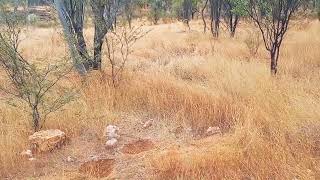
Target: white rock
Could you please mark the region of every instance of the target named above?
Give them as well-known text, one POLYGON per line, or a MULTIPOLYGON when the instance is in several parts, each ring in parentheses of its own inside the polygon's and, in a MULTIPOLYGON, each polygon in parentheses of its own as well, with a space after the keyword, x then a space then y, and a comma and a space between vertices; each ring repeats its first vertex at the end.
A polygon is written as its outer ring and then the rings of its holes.
POLYGON ((116 126, 112 125, 108 125, 105 130, 104 137, 105 135, 108 139, 119 138, 120 136, 119 134, 118 136, 119 128, 116 126))
POLYGON ((209 127, 206 132, 207 135, 221 134, 221 132, 220 127, 209 127))
POLYGON ((120 138, 120 135, 116 133, 108 133, 107 135, 108 139, 119 138, 120 138))
POLYGON ((67 158, 67 162, 74 162, 75 160, 75 158, 71 156, 68 156, 67 158))
POLYGON ((35 161, 36 159, 37 158, 32 158, 34 157, 27 159, 30 161, 35 161))
POLYGON ((106 142, 106 147, 111 148, 116 146, 118 142, 119 141, 115 138, 113 138, 109 140, 106 142))
POLYGON ((146 121, 143 125, 143 129, 144 127, 145 129, 151 126, 152 126, 152 120, 150 120, 146 121))
POLYGON ((191 127, 187 127, 185 130, 187 134, 191 134, 193 130, 192 129, 191 127))
POLYGON ((20 153, 21 156, 28 157, 30 158, 33 157, 32 151, 28 149, 29 150, 26 150, 20 153))

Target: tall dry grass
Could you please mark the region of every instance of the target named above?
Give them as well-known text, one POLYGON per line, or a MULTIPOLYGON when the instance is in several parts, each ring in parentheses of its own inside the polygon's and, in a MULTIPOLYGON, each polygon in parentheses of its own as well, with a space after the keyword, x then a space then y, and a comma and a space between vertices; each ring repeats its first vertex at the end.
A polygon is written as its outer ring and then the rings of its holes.
MULTIPOLYGON (((136 44, 134 53, 128 64, 121 85, 115 90, 108 85, 108 66, 101 72, 91 73, 84 86, 79 77, 74 76, 70 79, 82 86, 81 98, 67 106, 66 109, 49 117, 46 128, 59 128, 64 130, 71 136, 77 137, 83 131, 90 129, 100 132, 106 122, 116 120, 120 113, 136 114, 145 113, 165 119, 169 119, 182 124, 186 124, 199 131, 204 130, 209 126, 220 126, 224 133, 222 138, 196 141, 196 147, 184 147, 163 152, 151 159, 157 177, 168 179, 238 179, 253 177, 257 179, 304 179, 317 178, 319 171, 319 145, 318 147, 320 124, 320 53, 319 49, 320 39, 317 35, 320 29, 320 22, 312 22, 303 30, 291 28, 283 47, 279 66, 280 70, 277 77, 270 77, 269 72, 268 56, 261 46, 255 58, 248 58, 250 54, 244 43, 247 25, 241 28, 235 39, 223 37, 218 40, 212 40, 209 34, 205 35, 201 33, 201 27, 190 25, 198 28, 200 32, 180 32, 180 26, 176 24, 163 25, 152 27, 154 30, 136 44)), ((28 116, 13 109, 1 104, 0 117, 1 128, 0 133, 0 174, 9 174, 22 167, 18 153, 25 148, 27 137, 30 133, 27 122, 28 116)), ((65 54, 62 41, 54 40, 51 47, 60 47, 49 49, 44 45, 46 37, 55 33, 43 28, 37 38, 30 42, 42 52, 32 53, 25 43, 25 53, 28 57, 45 55, 54 60, 52 56, 65 54)))

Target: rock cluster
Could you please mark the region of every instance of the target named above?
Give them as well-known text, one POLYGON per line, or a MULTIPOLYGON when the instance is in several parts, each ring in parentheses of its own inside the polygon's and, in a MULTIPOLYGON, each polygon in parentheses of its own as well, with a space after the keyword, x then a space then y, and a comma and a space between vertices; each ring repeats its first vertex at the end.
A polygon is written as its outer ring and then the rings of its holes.
POLYGON ((209 127, 206 132, 206 135, 209 136, 217 134, 222 134, 220 127, 209 127))
POLYGON ((107 148, 112 148, 116 146, 117 146, 118 142, 118 138, 120 138, 119 132, 119 128, 117 126, 113 125, 108 125, 105 129, 104 135, 107 139, 106 144, 105 144, 107 148))
POLYGON ((31 150, 29 149, 27 150, 26 150, 20 153, 21 156, 28 159, 30 161, 36 160, 35 159, 35 157, 34 159, 33 154, 31 150))
POLYGON ((150 120, 146 121, 143 125, 143 128, 146 129, 152 126, 153 123, 152 120, 150 120))

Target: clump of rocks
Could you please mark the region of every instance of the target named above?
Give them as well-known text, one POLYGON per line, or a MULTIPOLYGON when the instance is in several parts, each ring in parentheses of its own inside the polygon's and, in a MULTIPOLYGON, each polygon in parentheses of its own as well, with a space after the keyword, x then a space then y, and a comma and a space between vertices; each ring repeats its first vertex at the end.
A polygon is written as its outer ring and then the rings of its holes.
POLYGON ((222 134, 222 132, 220 128, 220 127, 215 126, 213 127, 209 127, 206 132, 206 135, 209 136, 218 134, 222 134))
POLYGON ((26 150, 21 152, 20 155, 25 158, 26 158, 30 161, 34 161, 35 159, 31 150, 29 149, 26 150))
POLYGON ((118 134, 120 129, 118 129, 120 128, 114 125, 109 125, 105 128, 104 135, 106 138, 106 144, 105 144, 107 148, 112 148, 116 147, 118 143, 118 139, 120 138, 120 135, 118 134))
POLYGON ((146 129, 152 126, 153 122, 152 120, 150 120, 146 121, 143 125, 143 128, 146 129))

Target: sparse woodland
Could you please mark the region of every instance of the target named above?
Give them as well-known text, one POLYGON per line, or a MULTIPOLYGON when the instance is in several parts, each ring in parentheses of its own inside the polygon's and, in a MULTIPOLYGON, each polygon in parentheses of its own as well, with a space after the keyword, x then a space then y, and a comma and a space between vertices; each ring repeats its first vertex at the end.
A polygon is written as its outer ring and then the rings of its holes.
POLYGON ((117 179, 302 179, 320 179, 320 0, 83 0, 0 0, 0 179, 90 179, 94 178, 117 179), (44 131, 60 133, 63 141, 53 148, 48 145, 36 148, 51 149, 45 153, 31 151, 30 138, 44 131))

